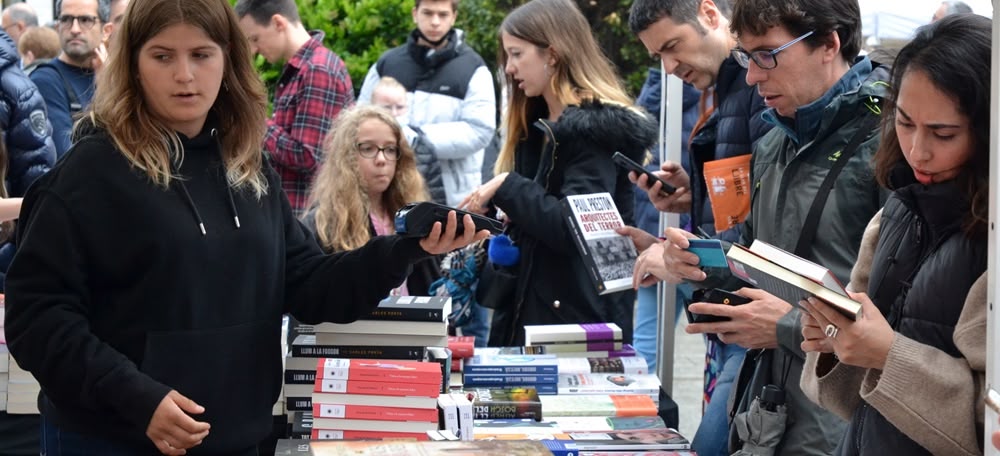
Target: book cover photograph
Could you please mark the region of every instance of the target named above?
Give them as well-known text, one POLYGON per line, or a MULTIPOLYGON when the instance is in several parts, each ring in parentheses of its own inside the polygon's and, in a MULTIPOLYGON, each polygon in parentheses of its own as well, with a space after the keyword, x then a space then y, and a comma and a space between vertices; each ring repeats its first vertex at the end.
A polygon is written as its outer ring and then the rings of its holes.
POLYGON ((616 233, 615 229, 625 225, 610 193, 600 193, 568 196, 563 201, 563 210, 580 254, 591 273, 592 281, 601 295, 632 288, 632 273, 637 255, 634 245, 630 238, 616 233))
POLYGON ((474 419, 482 419, 530 418, 537 421, 542 419, 542 406, 537 389, 531 388, 509 387, 511 388, 478 388, 467 391, 467 395, 472 402, 474 419))

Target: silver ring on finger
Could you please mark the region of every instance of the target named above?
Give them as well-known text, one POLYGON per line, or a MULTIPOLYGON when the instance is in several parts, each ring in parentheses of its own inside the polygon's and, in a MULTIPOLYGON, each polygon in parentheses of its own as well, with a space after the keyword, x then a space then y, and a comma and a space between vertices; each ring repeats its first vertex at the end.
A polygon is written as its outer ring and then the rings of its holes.
POLYGON ((832 338, 836 338, 836 337, 839 332, 839 328, 832 324, 827 324, 824 330, 824 333, 827 337, 832 338))

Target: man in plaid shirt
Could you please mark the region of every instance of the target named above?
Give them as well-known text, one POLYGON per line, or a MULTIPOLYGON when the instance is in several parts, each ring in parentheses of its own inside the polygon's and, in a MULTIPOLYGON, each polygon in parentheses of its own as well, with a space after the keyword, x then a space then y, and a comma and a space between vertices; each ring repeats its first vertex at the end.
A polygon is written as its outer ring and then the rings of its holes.
POLYGON ((334 120, 342 109, 354 103, 352 82, 342 60, 322 44, 324 35, 321 31, 308 32, 301 23, 294 0, 240 0, 235 7, 242 28, 248 37, 254 52, 259 53, 270 63, 287 62, 278 83, 275 95, 272 117, 269 121, 263 147, 282 180, 282 186, 296 215, 301 215, 306 209, 308 190, 323 154, 322 143, 334 120))

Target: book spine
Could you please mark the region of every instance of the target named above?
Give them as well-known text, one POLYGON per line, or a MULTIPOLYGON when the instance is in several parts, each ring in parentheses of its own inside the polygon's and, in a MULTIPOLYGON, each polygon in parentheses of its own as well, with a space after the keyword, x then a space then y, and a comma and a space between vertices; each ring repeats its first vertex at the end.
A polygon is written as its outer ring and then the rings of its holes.
POLYGON ((314 403, 312 410, 314 418, 331 418, 390 421, 415 421, 432 422, 438 419, 436 409, 426 409, 380 406, 346 405, 340 404, 314 403))
POLYGON ((311 385, 315 383, 316 375, 316 371, 294 370, 285 370, 284 377, 285 384, 307 384, 311 385))
POLYGON ((390 308, 377 308, 366 316, 361 319, 365 320, 388 321, 405 321, 428 322, 441 322, 445 321, 445 316, 442 309, 392 307, 390 308))
POLYGON ((467 386, 500 386, 515 385, 524 386, 522 385, 532 386, 540 384, 554 384, 558 383, 558 375, 554 374, 548 375, 472 375, 467 373, 463 377, 463 384, 467 386))
POLYGON ((362 439, 400 439, 424 441, 430 440, 426 433, 391 432, 373 431, 342 430, 320 429, 312 429, 310 437, 314 440, 339 440, 362 439))
POLYGON ((367 381, 317 379, 314 388, 314 392, 358 394, 390 396, 412 396, 435 397, 439 395, 440 382, 429 384, 403 383, 394 383, 367 381))
POLYGON ((312 411, 312 401, 311 397, 286 397, 286 410, 291 412, 294 411, 312 411))
POLYGON ((501 400, 497 401, 492 400, 484 401, 477 399, 473 404, 474 419, 514 419, 531 418, 537 421, 542 419, 542 411, 541 402, 533 401, 505 401, 501 400))
POLYGON ((367 363, 357 359, 352 360, 340 359, 333 363, 331 359, 319 360, 316 376, 319 379, 384 382, 434 384, 440 384, 442 372, 439 363, 419 363, 401 361, 390 363, 381 363, 375 362, 367 363), (379 367, 365 366, 365 364, 379 364, 383 366, 398 366, 396 367, 379 367), (344 361, 352 361, 348 366, 344 361))
POLYGON ((463 369, 464 374, 481 374, 498 375, 521 374, 558 374, 558 365, 539 365, 535 366, 529 365, 501 365, 473 364, 465 363, 463 369))
POLYGON ((327 357, 350 358, 389 359, 418 360, 423 358, 424 347, 410 346, 357 346, 335 345, 292 345, 292 355, 298 357, 321 358, 327 357))
POLYGON ((564 200, 564 212, 567 216, 567 220, 574 240, 584 265, 590 274, 592 280, 598 292, 605 291, 605 286, 600 271, 584 238, 584 236, 575 214, 569 205, 569 200, 564 200))

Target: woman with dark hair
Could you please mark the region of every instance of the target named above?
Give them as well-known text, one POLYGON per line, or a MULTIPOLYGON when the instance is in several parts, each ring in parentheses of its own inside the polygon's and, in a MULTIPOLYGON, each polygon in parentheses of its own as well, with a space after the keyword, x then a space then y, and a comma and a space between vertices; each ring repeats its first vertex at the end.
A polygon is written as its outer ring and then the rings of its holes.
POLYGON ((880 148, 875 157, 877 179, 893 193, 867 228, 849 286, 852 297, 862 303, 862 316, 853 322, 814 297, 803 303, 803 350, 809 352, 801 381, 803 389, 817 403, 849 421, 849 427, 839 447, 838 455, 930 454, 945 455, 982 454, 986 355, 987 241, 989 174, 991 20, 975 15, 955 15, 919 29, 915 38, 901 50, 895 62, 880 148))
POLYGON ((271 410, 281 387, 280 319, 286 311, 305 323, 350 322, 369 311, 405 279, 413 262, 486 238, 486 231, 476 233, 471 217, 464 217, 464 237, 455 236, 456 218, 453 212, 424 239, 382 236, 352 251, 326 256, 294 217, 277 176, 260 153, 266 122, 264 89, 253 68, 250 47, 227 0, 146 0, 129 4, 109 60, 98 76, 97 91, 87 116, 77 124, 77 144, 52 171, 39 179, 26 195, 18 235, 18 251, 7 277, 6 334, 11 354, 41 383, 42 454, 202 454, 257 455, 257 447, 272 431, 271 410))
POLYGON ((524 345, 524 325, 613 322, 622 328, 624 340, 631 343, 635 292, 631 290, 600 296, 591 284, 588 271, 575 247, 569 226, 561 211, 561 202, 569 195, 610 192, 626 224, 633 224, 633 190, 626 173, 616 166, 611 157, 617 150, 641 163, 656 138, 656 124, 632 103, 575 2, 568 0, 533 0, 512 11, 500 25, 501 65, 505 71, 509 97, 504 125, 506 137, 495 166, 495 177, 471 193, 459 206, 482 212, 491 204, 502 210, 510 222, 508 232, 520 252, 514 296, 506 306, 495 310, 489 341, 490 346, 524 345))

